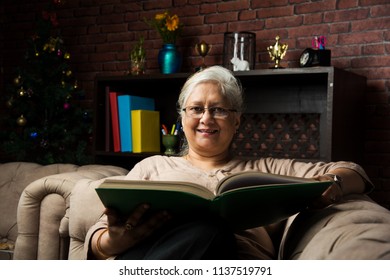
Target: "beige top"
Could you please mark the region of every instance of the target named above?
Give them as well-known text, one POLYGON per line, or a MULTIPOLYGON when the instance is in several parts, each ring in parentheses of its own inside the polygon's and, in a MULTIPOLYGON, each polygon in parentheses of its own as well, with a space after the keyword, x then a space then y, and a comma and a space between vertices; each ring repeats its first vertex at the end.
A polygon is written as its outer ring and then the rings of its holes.
MULTIPOLYGON (((367 183, 367 190, 371 190, 373 186, 365 172, 360 166, 354 163, 342 161, 329 163, 321 162, 311 163, 288 159, 262 158, 257 160, 242 160, 234 159, 229 162, 223 167, 209 171, 205 171, 193 166, 190 162, 181 157, 153 156, 140 161, 125 177, 129 180, 158 180, 183 181, 194 182, 203 185, 213 191, 220 180, 226 176, 237 172, 246 171, 258 171, 282 175, 301 177, 311 177, 327 173, 338 168, 345 168, 354 170, 360 174, 367 183)), ((276 257, 276 253, 273 247, 272 242, 265 228, 261 227, 236 233, 240 258, 245 259, 272 259, 276 257)), ((85 245, 88 245, 93 232, 100 228, 108 226, 104 215, 101 220, 91 228, 88 232, 85 245)), ((87 256, 89 246, 85 246, 85 256, 87 256)))

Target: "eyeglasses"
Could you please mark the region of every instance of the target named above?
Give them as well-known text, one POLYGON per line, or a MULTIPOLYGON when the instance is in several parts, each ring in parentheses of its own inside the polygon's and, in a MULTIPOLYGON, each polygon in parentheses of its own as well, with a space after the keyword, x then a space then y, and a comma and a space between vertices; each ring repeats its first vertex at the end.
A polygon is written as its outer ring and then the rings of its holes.
POLYGON ((208 108, 199 106, 188 106, 182 109, 186 114, 187 117, 195 118, 196 119, 200 119, 203 115, 206 110, 208 110, 212 117, 218 119, 224 119, 228 117, 230 112, 237 112, 237 110, 233 109, 227 109, 219 107, 212 107, 208 108))

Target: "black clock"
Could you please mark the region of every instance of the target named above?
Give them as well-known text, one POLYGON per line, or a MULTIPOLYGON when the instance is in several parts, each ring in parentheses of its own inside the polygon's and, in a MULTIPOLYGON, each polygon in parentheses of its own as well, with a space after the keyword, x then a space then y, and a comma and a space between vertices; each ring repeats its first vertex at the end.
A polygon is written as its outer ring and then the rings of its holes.
POLYGON ((306 48, 302 53, 300 57, 299 64, 300 62, 300 67, 306 67, 310 66, 313 60, 313 50, 309 48, 306 48))
POLYGON ((330 50, 317 50, 310 48, 306 48, 302 53, 299 60, 300 67, 324 66, 330 66, 331 54, 330 50))

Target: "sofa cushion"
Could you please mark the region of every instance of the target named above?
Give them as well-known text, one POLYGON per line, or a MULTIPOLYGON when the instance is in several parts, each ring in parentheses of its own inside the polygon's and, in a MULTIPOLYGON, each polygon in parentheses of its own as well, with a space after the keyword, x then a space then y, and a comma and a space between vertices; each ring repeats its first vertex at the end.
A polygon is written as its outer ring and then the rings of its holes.
POLYGON ((296 216, 288 230, 282 244, 281 258, 290 259, 365 259, 369 259, 373 260, 380 259, 390 259, 390 211, 382 207, 365 196, 359 195, 354 195, 347 198, 344 202, 332 205, 324 209, 306 211, 302 212, 296 216))

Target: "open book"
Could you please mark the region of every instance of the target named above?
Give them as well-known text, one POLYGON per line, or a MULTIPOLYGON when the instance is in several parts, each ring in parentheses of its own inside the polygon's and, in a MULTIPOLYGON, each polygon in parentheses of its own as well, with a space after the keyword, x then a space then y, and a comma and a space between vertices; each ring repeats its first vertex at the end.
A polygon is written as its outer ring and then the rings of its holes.
POLYGON ((152 210, 167 210, 174 216, 188 217, 190 215, 217 215, 228 221, 233 228, 240 229, 246 229, 280 221, 306 208, 310 201, 321 195, 332 182, 327 180, 321 182, 309 179, 263 173, 256 171, 250 171, 230 175, 221 180, 216 189, 215 194, 199 184, 177 181, 148 181, 118 180, 106 179, 96 190, 105 207, 115 209, 125 215, 130 214, 135 207, 141 203, 149 203, 152 210))

